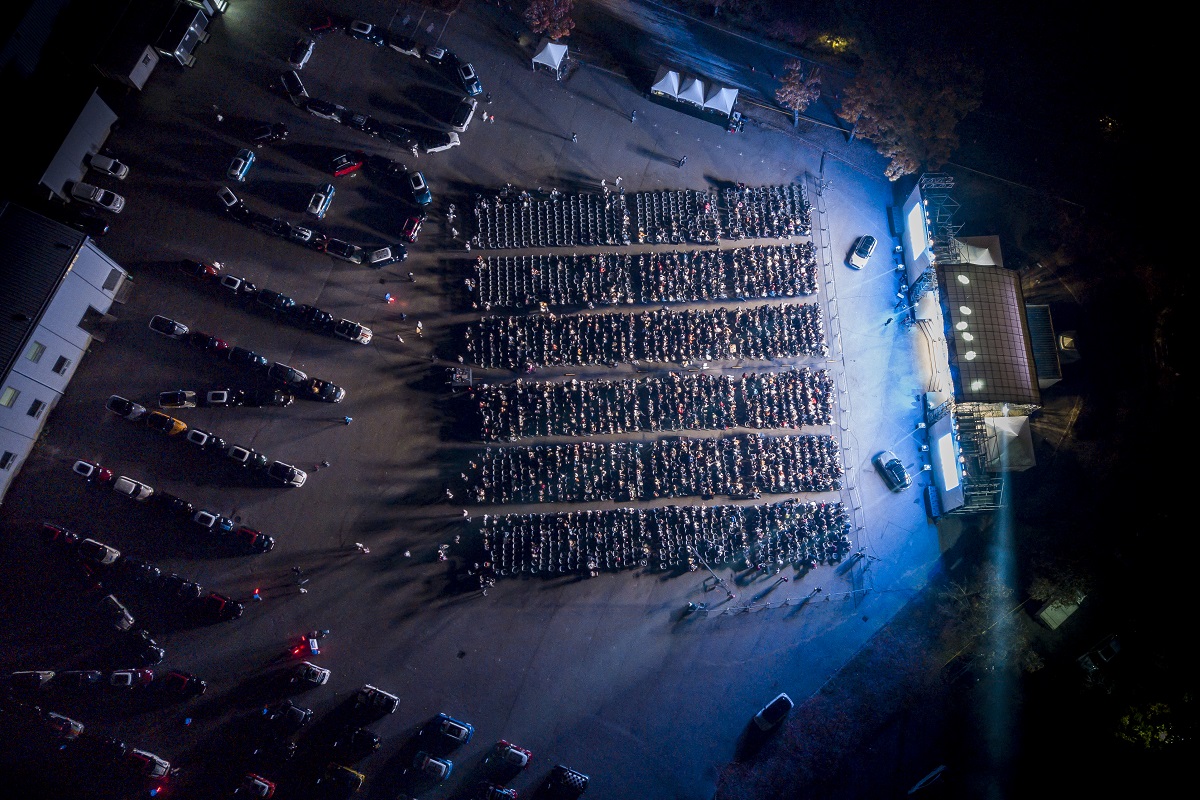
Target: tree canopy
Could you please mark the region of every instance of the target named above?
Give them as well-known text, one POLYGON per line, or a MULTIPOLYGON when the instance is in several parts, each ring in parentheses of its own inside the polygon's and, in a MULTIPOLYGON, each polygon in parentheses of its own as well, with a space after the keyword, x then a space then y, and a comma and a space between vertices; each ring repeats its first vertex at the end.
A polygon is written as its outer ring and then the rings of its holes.
POLYGON ((574 0, 532 0, 524 13, 524 18, 534 32, 544 34, 551 39, 555 40, 569 36, 576 23, 571 16, 573 10, 574 0))
POLYGON ((785 107, 797 112, 803 112, 821 96, 821 81, 818 67, 812 67, 806 74, 803 64, 798 60, 791 60, 785 66, 786 71, 781 83, 781 87, 776 91, 776 100, 785 107))

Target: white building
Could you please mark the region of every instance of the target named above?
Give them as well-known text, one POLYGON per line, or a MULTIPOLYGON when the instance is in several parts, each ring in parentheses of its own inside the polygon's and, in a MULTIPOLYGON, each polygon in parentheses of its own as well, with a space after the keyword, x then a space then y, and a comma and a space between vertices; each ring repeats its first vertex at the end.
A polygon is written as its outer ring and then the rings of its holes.
POLYGON ((120 303, 130 284, 127 272, 101 251, 88 236, 19 206, 7 204, 0 208, 0 368, 0 503, 94 339, 102 339, 107 315, 114 302, 120 303))

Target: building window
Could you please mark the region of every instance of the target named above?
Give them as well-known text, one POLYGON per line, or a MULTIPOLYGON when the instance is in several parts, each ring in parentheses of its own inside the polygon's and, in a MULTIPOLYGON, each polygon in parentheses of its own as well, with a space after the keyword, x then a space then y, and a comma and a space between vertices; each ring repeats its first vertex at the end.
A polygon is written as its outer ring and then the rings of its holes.
POLYGON ((45 345, 36 341, 32 341, 25 355, 27 359, 34 363, 40 362, 40 360, 46 349, 45 345))
POLYGON ((15 453, 4 451, 0 459, 0 469, 6 470, 9 469, 16 459, 15 453))
POLYGON ((35 418, 39 416, 46 404, 40 400, 34 400, 30 406, 28 411, 28 415, 35 418))
POLYGON ((14 404, 20 393, 19 390, 12 387, 5 387, 0 393, 0 407, 4 407, 11 408, 14 404))
POLYGON ((113 267, 110 272, 102 287, 106 291, 111 291, 119 284, 121 277, 121 271, 113 267))
POLYGON ((57 358, 53 370, 56 374, 63 375, 67 370, 71 364, 71 360, 63 356, 57 358))

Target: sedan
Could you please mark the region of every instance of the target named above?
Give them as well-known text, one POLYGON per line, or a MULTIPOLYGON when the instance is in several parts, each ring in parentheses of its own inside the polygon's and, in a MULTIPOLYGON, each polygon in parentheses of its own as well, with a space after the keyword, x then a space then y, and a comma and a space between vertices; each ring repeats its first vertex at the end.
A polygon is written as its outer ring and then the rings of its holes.
POLYGON ((187 326, 176 321, 160 315, 155 315, 150 321, 149 326, 151 330, 168 337, 178 339, 182 338, 188 334, 189 330, 187 326))
POLYGON ((43 540, 52 545, 69 546, 75 546, 80 540, 79 535, 69 530, 62 526, 47 522, 43 522, 40 529, 40 533, 43 540))
POLYGON ((227 458, 243 467, 254 469, 265 469, 270 463, 269 459, 264 455, 250 448, 246 448, 238 445, 232 445, 226 451, 227 458))
POLYGON ((232 532, 231 539, 238 549, 252 553, 264 553, 269 552, 275 547, 275 541, 273 537, 251 528, 242 526, 237 528, 232 532))
POLYGON ((230 348, 229 343, 218 337, 199 331, 192 331, 187 338, 188 345, 189 344, 220 356, 224 356, 229 352, 230 348))
POLYGON ((432 197, 431 192, 425 179, 421 172, 409 173, 408 181, 410 190, 412 194, 414 201, 423 206, 428 205, 432 203, 432 197))
POLYGON ((255 304, 259 307, 271 311, 279 313, 285 312, 295 306, 295 301, 291 298, 278 292, 264 289, 258 292, 255 298, 255 304))
POLYGON ((251 141, 260 146, 265 143, 269 143, 286 140, 289 134, 289 130, 285 123, 272 123, 264 124, 254 129, 251 134, 251 141))
POLYGON ((245 405, 247 395, 246 391, 237 389, 218 389, 206 392, 202 401, 204 406, 209 407, 235 407, 245 405))
POLYGON ((339 177, 357 172, 363 166, 365 155, 359 152, 353 153, 344 153, 339 155, 334 158, 331 164, 331 172, 335 177, 339 177))
POLYGON ((99 565, 110 565, 116 562, 121 555, 117 549, 90 538, 84 538, 77 546, 77 551, 80 557, 86 561, 99 565))
POLYGON ((245 366, 257 369, 265 369, 269 367, 270 362, 266 357, 247 349, 235 346, 228 352, 227 359, 232 363, 241 366, 245 366))
POLYGON ((774 728, 787 716, 794 706, 794 703, 786 693, 780 693, 757 713, 753 716, 753 721, 756 727, 763 731, 768 731, 774 728))
POLYGON ((303 470, 280 461, 274 461, 266 470, 265 475, 272 480, 283 485, 293 487, 300 487, 304 485, 307 475, 303 470))
POLYGON ((455 719, 444 713, 439 713, 421 732, 422 736, 426 737, 437 743, 435 747, 456 747, 468 743, 472 737, 474 729, 471 724, 455 719))
POLYGON ((453 765, 450 760, 436 757, 424 751, 420 751, 414 756, 413 767, 421 776, 438 781, 442 781, 449 777, 452 772, 453 765))
POLYGON ((350 341, 362 344, 369 344, 373 337, 373 332, 368 328, 356 322, 345 319, 340 319, 333 327, 333 332, 335 336, 350 341))
POLYGON ((247 173, 255 160, 255 155, 254 151, 244 148, 239 150, 232 160, 227 171, 227 177, 238 182, 245 182, 247 173))
POLYGON ((331 238, 325 243, 325 252, 337 258, 357 264, 361 264, 364 257, 364 249, 358 246, 350 244, 342 240, 331 238))
POLYGON ((200 598, 204 593, 201 586, 176 573, 171 573, 163 577, 159 585, 160 590, 166 597, 188 600, 195 600, 200 598))
POLYGON ((310 378, 305 385, 303 396, 308 398, 325 402, 338 403, 345 398, 345 389, 330 382, 316 378, 310 378))
POLYGON ((109 469, 101 467, 98 463, 82 460, 77 460, 71 468, 74 473, 82 476, 90 482, 95 481, 99 483, 108 483, 113 479, 114 473, 109 469))
POLYGON ((309 99, 305 105, 306 109, 315 116, 333 121, 340 122, 343 112, 348 111, 345 107, 331 102, 319 99, 309 99))
POLYGON ((203 450, 210 451, 223 451, 226 446, 225 440, 213 433, 199 429, 192 428, 187 432, 186 441, 197 446, 203 450))
POLYGON ((343 118, 343 122, 346 126, 363 132, 371 136, 377 136, 381 133, 382 127, 380 121, 371 116, 359 113, 355 113, 343 118))
POLYGON ((291 683, 306 686, 319 686, 327 683, 331 674, 329 669, 304 661, 296 667, 290 679, 291 683))
POLYGON ((245 405, 256 408, 269 407, 286 407, 291 405, 295 398, 293 394, 276 389, 258 389, 246 393, 245 400, 245 405))
POLYGON ((158 397, 158 404, 160 408, 191 408, 196 407, 196 392, 187 390, 176 390, 159 393, 158 397))
POLYGON ((125 198, 109 190, 100 188, 93 185, 81 182, 77 182, 72 185, 70 192, 71 197, 82 202, 113 213, 120 213, 125 204, 125 198))
POLYGON ((323 331, 333 326, 334 320, 331 314, 314 306, 302 304, 293 309, 293 318, 298 321, 316 330, 323 331))
POLYGON ((890 490, 897 492, 908 488, 911 484, 911 479, 902 462, 896 454, 890 450, 881 452, 872 459, 876 468, 882 475, 890 490))
POLYGON ((314 216, 319 219, 324 218, 330 206, 335 193, 335 189, 332 184, 327 183, 317 187, 310 199, 307 209, 307 213, 314 216))
POLYGON ((847 259, 847 265, 855 269, 861 269, 866 266, 877 245, 877 239, 870 235, 864 235, 858 239, 853 249, 847 259))
POLYGON ((145 629, 128 631, 121 644, 137 661, 143 664, 152 665, 160 663, 165 658, 165 651, 151 636, 145 629))
POLYGON ((186 432, 188 428, 186 424, 182 421, 158 411, 152 411, 145 418, 147 426, 151 429, 167 435, 175 435, 186 432))
POLYGON ((200 510, 193 515, 192 521, 207 531, 217 533, 221 532, 228 533, 233 530, 233 521, 222 515, 206 510, 200 510))
POLYGON ((420 231, 428 215, 424 212, 412 215, 407 218, 402 227, 402 236, 411 243, 416 242, 420 231))
POLYGON ((187 697, 203 695, 207 690, 208 686, 206 681, 189 672, 178 670, 172 670, 154 683, 160 690, 174 695, 187 697))
POLYGON ((459 65, 456 71, 459 79, 468 95, 469 96, 476 96, 482 93, 482 87, 472 64, 468 63, 464 63, 459 65))
POLYGON ((144 501, 153 495, 154 491, 151 487, 141 482, 125 476, 120 476, 113 482, 112 487, 114 492, 131 498, 138 501, 144 501))
POLYGON ((154 681, 154 672, 150 669, 142 668, 140 669, 128 669, 115 671, 110 674, 109 685, 113 687, 129 689, 136 688, 143 688, 148 686, 154 681))
POLYGON ((71 670, 56 672, 52 682, 52 686, 72 690, 79 690, 92 688, 105 684, 104 675, 100 670, 71 670))
POLYGON ((161 578, 161 569, 150 562, 126 556, 119 559, 116 564, 117 571, 128 580, 141 584, 151 586, 156 586, 161 578))
POLYGON ((311 37, 298 38, 293 46, 289 60, 289 65, 295 70, 299 70, 303 68, 310 58, 315 47, 315 39, 311 37))
POLYGON ((216 284, 221 288, 231 292, 238 296, 248 296, 257 293, 257 288, 255 284, 242 277, 231 275, 221 275, 216 278, 216 284))
POLYGON ((403 244, 394 244, 367 251, 364 256, 363 261, 369 268, 380 269, 386 266, 404 261, 407 257, 407 250, 403 244))
POLYGON ((289 228, 288 239, 295 242, 316 247, 322 238, 313 229, 293 223, 289 228))
POLYGON ((286 386, 296 386, 304 384, 308 379, 307 375, 301 371, 276 361, 270 368, 267 373, 268 377, 273 380, 286 386))
POLYGON ((378 46, 383 45, 384 40, 376 25, 360 20, 354 20, 347 26, 347 31, 352 37, 369 42, 378 46))
POLYGON ((112 395, 106 402, 106 406, 107 410, 128 420, 137 420, 142 418, 148 413, 147 409, 143 406, 118 395, 112 395))
MULTIPOLYGON (((185 518, 191 518, 195 510, 194 506, 191 502, 172 494, 165 492, 156 492, 152 499, 155 504, 164 511, 185 518)), ((192 442, 191 433, 204 433, 200 431, 190 430, 188 434, 188 440, 192 442)))
POLYGON ((225 210, 233 214, 244 214, 246 210, 244 202, 237 197, 229 188, 223 186, 218 191, 217 196, 225 210))
POLYGON ((179 269, 186 274, 198 278, 215 278, 221 273, 222 265, 215 263, 208 263, 200 261, 188 259, 184 259, 179 262, 179 269))
POLYGON ((114 177, 120 180, 124 180, 129 175, 129 166, 120 161, 111 157, 97 153, 92 155, 89 159, 89 166, 96 171, 109 176, 114 177))

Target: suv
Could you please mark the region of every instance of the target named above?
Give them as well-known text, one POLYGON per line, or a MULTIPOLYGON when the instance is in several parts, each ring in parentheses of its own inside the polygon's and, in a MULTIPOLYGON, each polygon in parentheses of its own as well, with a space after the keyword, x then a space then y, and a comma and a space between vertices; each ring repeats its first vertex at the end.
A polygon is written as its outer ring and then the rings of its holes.
POLYGON ((477 102, 474 98, 468 97, 462 100, 455 110, 450 122, 450 124, 454 131, 460 132, 465 132, 472 118, 477 106, 477 102))
POLYGON ((366 251, 363 261, 370 268, 379 269, 392 264, 404 261, 407 257, 407 248, 401 244, 394 244, 366 251))
POLYGON ((380 714, 388 714, 395 713, 399 705, 399 697, 366 683, 355 695, 354 704, 354 709, 380 714))
POLYGON ((453 132, 435 132, 428 135, 422 143, 422 148, 426 154, 447 150, 460 144, 460 139, 457 133, 453 132))
POLYGON ((335 336, 350 341, 362 344, 369 344, 373 337, 373 332, 368 328, 356 322, 345 319, 340 319, 333 327, 333 332, 335 336))
POLYGON ((855 269, 861 269, 867 264, 877 245, 877 239, 870 235, 864 235, 859 238, 849 256, 847 262, 848 266, 855 269))
POLYGON ((907 489, 911 484, 911 479, 902 462, 894 452, 888 450, 877 454, 873 459, 874 464, 884 478, 889 488, 893 491, 901 491, 907 489))
POLYGON ((781 693, 757 713, 753 719, 754 723, 760 730, 765 731, 773 729, 784 719, 794 706, 793 702, 786 693, 781 693))

